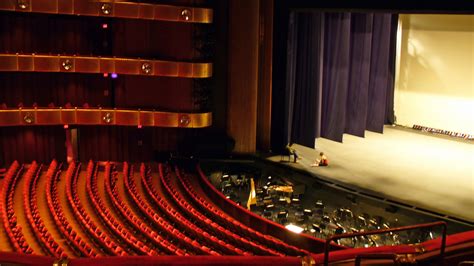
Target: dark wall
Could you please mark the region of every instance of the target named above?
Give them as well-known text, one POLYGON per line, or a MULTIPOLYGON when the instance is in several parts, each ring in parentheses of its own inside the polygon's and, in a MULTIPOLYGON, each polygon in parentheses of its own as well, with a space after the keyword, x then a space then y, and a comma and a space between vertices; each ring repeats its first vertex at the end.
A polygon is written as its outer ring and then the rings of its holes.
POLYGON ((78 145, 80 161, 83 161, 91 159, 95 160, 128 161, 135 162, 152 160, 159 156, 159 153, 171 152, 175 153, 185 151, 187 147, 183 147, 180 143, 184 143, 187 139, 195 137, 198 131, 194 129, 164 128, 149 128, 123 127, 89 126, 82 126, 78 128, 79 141, 78 145))
POLYGON ((213 76, 211 84, 211 106, 213 114, 213 126, 216 131, 225 132, 226 128, 227 114, 226 115, 227 109, 228 65, 228 0, 216 0, 214 6, 214 22, 213 26, 215 29, 215 46, 213 62, 214 66, 213 72, 213 76))
POLYGON ((57 159, 61 161, 66 161, 66 151, 65 147, 66 137, 65 130, 60 126, 36 126, 34 127, 14 127, 0 128, 0 166, 6 166, 15 160, 17 160, 21 163, 29 163, 35 160, 42 163, 48 163, 53 159, 57 159))

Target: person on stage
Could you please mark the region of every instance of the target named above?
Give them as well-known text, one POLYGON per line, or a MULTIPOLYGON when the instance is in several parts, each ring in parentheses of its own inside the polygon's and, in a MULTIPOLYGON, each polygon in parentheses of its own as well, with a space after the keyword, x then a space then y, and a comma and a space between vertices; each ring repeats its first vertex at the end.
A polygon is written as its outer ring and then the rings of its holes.
POLYGON ((294 163, 296 163, 298 158, 298 155, 296 149, 292 148, 293 143, 291 142, 287 144, 286 149, 288 150, 289 154, 294 156, 294 163))
POLYGON ((323 152, 320 152, 320 156, 314 161, 316 162, 310 165, 313 167, 324 166, 328 166, 328 160, 326 156, 323 152))

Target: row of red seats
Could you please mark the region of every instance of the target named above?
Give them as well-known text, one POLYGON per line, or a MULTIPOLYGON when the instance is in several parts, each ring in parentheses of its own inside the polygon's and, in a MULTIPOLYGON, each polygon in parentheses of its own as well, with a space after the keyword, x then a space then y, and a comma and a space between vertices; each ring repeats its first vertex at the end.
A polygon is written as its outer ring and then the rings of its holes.
POLYGON ((26 240, 22 232, 21 226, 17 223, 17 219, 13 207, 13 199, 14 195, 15 187, 20 175, 24 168, 23 164, 20 168, 19 162, 15 161, 10 167, 5 176, 2 189, 0 193, 0 209, 1 217, 3 221, 3 225, 9 241, 13 248, 15 252, 31 254, 33 251, 26 241, 26 240))
POLYGON ((219 252, 223 254, 236 255, 243 255, 243 251, 221 240, 198 227, 194 222, 187 219, 178 212, 162 197, 159 198, 155 195, 159 195, 148 185, 146 176, 149 176, 150 171, 146 171, 146 168, 144 164, 141 164, 140 171, 142 183, 146 191, 146 195, 150 197, 153 203, 172 221, 177 225, 178 225, 180 229, 199 240, 214 248, 219 252))
MULTIPOLYGON (((97 253, 82 239, 72 227, 66 218, 59 202, 57 184, 61 171, 59 170, 57 160, 52 160, 46 174, 47 183, 46 184, 46 197, 48 206, 53 219, 62 236, 66 239, 66 243, 74 250, 77 256, 92 257, 96 257, 97 253)), ((66 175, 72 175, 74 172, 74 164, 71 164, 68 169, 66 175)))
POLYGON ((98 228, 84 208, 81 203, 77 191, 77 181, 80 170, 80 163, 76 168, 72 176, 68 175, 66 177, 66 193, 69 205, 75 217, 82 226, 83 228, 91 238, 91 240, 99 246, 102 250, 105 253, 116 256, 124 256, 129 254, 114 240, 110 237, 104 232, 98 228))
MULTIPOLYGON (((271 249, 265 246, 252 241, 242 237, 234 233, 209 219, 197 210, 190 204, 184 199, 183 195, 179 192, 177 188, 171 186, 171 182, 170 177, 171 171, 166 171, 169 173, 166 175, 163 174, 163 165, 160 164, 159 168, 160 176, 161 181, 165 188, 175 201, 181 208, 185 212, 204 228, 206 228, 210 231, 218 234, 229 241, 234 243, 247 249, 258 255, 285 256, 285 254, 271 249)), ((179 175, 179 172, 176 171, 176 174, 179 175)))
MULTIPOLYGON (((268 235, 259 232, 237 221, 218 208, 215 207, 197 193, 191 184, 186 175, 180 175, 178 167, 176 168, 177 176, 185 190, 190 197, 200 208, 202 212, 208 215, 212 219, 219 223, 226 228, 228 228, 240 235, 245 235, 251 239, 288 255, 297 256, 307 255, 309 253, 304 250, 288 244, 280 240, 268 235)), ((199 174, 204 178, 202 171, 198 169, 199 174)))
POLYGON ((130 173, 124 176, 124 182, 127 194, 133 201, 140 211, 158 228, 163 232, 167 234, 170 239, 174 239, 178 241, 179 245, 186 248, 187 252, 192 253, 196 255, 218 255, 220 254, 206 246, 201 245, 197 240, 190 237, 181 232, 172 225, 165 219, 160 216, 139 194, 135 184, 129 176, 133 176, 133 165, 130 169, 130 173))
MULTIPOLYGON (((98 167, 95 167, 93 162, 90 160, 87 168, 86 187, 90 202, 93 206, 95 211, 105 224, 118 238, 120 238, 123 245, 134 250, 136 254, 153 256, 158 254, 157 252, 147 246, 133 235, 121 221, 117 221, 112 215, 111 213, 105 206, 99 195, 97 184, 98 167)), ((105 176, 109 176, 111 173, 111 167, 108 162, 105 167, 105 176)))
MULTIPOLYGON (((104 179, 105 190, 115 209, 121 218, 130 226, 135 229, 135 233, 140 232, 141 235, 156 246, 160 247, 161 250, 170 255, 187 255, 184 251, 179 248, 160 235, 156 233, 153 229, 136 216, 132 211, 120 198, 118 194, 116 185, 117 179, 117 173, 114 167, 114 172, 110 175, 106 175, 104 179)), ((128 172, 128 164, 124 162, 123 169, 124 174, 128 172)))
MULTIPOLYGON (((220 238, 213 236, 210 238, 219 244, 228 246, 229 248, 236 244, 239 248, 234 248, 239 254, 237 255, 252 255, 249 251, 250 251, 256 254, 276 256, 284 256, 284 254, 278 253, 263 247, 262 247, 243 238, 214 223, 206 217, 201 216, 196 214, 194 207, 190 205, 181 198, 178 191, 177 191, 170 185, 169 174, 165 175, 163 173, 163 167, 160 163, 159 168, 159 174, 161 183, 165 190, 184 211, 195 223, 220 238), (225 239, 225 242, 220 239, 225 239), (243 251, 242 248, 247 251, 243 251)), ((151 181, 148 177, 147 181, 151 188, 151 181)))
POLYGON ((40 173, 43 166, 41 164, 39 167, 35 160, 33 161, 29 168, 24 177, 25 179, 23 191, 23 204, 26 217, 29 224, 34 233, 35 236, 41 246, 43 251, 53 257, 58 258, 63 258, 67 257, 63 250, 53 238, 46 228, 39 214, 38 208, 36 191, 38 178, 40 173))

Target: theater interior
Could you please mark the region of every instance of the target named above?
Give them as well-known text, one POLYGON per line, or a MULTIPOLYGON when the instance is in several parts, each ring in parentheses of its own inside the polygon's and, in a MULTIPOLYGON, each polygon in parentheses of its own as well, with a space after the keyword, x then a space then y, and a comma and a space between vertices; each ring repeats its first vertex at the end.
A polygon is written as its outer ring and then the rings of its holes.
POLYGON ((0 13, 0 265, 382 265, 474 265, 474 32, 474 5, 463 0, 425 1, 193 0, 1 0, 0 13))

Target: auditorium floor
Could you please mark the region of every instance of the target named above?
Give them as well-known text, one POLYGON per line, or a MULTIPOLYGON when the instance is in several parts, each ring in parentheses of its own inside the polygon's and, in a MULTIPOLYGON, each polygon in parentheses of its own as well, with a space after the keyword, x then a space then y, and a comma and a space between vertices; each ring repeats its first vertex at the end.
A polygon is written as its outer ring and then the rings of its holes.
MULTIPOLYGON (((474 145, 466 141, 459 141, 446 138, 419 133, 413 130, 396 127, 386 126, 383 134, 366 132, 366 137, 362 138, 344 134, 344 143, 340 143, 321 138, 316 141, 316 150, 298 145, 294 146, 302 158, 298 163, 286 163, 292 167, 306 170, 320 178, 336 183, 349 185, 360 191, 385 199, 400 202, 474 223, 474 156, 474 145), (328 156, 330 164, 328 167, 310 167, 321 150, 328 156)), ((281 156, 273 156, 266 158, 272 161, 280 162, 281 156)))

